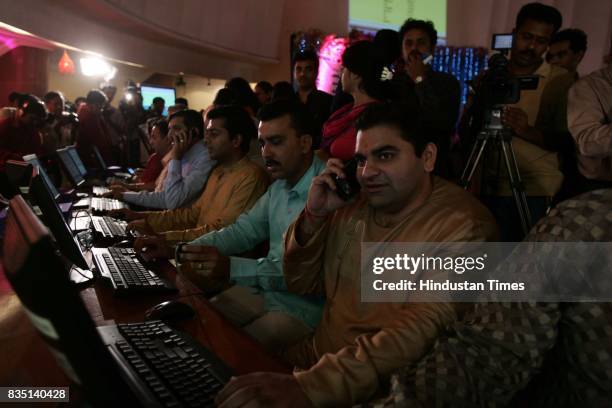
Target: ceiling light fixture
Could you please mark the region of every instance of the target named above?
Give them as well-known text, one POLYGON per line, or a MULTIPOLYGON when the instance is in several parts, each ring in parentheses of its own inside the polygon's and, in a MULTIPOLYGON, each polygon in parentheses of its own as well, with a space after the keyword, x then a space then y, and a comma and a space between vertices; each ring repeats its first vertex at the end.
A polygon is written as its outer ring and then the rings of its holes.
POLYGON ((98 57, 86 57, 80 58, 80 62, 81 72, 86 76, 92 76, 103 77, 105 81, 109 81, 116 75, 117 69, 104 60, 98 57))

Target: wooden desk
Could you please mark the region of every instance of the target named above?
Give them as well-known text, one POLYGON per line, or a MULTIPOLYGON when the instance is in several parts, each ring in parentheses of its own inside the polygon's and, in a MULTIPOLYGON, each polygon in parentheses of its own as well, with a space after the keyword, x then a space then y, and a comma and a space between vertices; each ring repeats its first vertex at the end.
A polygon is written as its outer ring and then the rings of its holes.
MULTIPOLYGON (((81 290, 81 296, 96 325, 102 325, 143 321, 145 311, 152 306, 163 301, 177 298, 193 307, 197 317, 173 326, 187 333, 218 356, 239 375, 257 371, 290 372, 290 368, 268 353, 255 341, 223 318, 200 293, 198 289, 179 275, 171 264, 165 262, 155 266, 160 275, 174 283, 179 290, 176 294, 152 295, 141 295, 126 297, 115 297, 106 282, 99 281, 81 290)), ((17 297, 7 281, 0 265, 0 386, 67 386, 69 382, 48 350, 44 342, 30 323, 17 297)))

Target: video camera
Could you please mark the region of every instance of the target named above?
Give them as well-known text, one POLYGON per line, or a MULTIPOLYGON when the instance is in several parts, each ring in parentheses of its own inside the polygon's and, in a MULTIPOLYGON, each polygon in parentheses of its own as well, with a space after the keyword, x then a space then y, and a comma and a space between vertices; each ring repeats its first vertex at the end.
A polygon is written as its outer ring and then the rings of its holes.
POLYGON ((494 142, 498 150, 497 168, 500 169, 500 160, 504 161, 508 176, 508 181, 520 217, 522 230, 526 236, 531 226, 531 217, 514 151, 512 145, 512 130, 504 126, 502 120, 503 109, 505 105, 519 103, 522 90, 537 89, 539 80, 539 76, 512 76, 509 70, 509 61, 506 56, 508 52, 512 47, 513 34, 494 34, 491 49, 499 51, 491 56, 487 70, 479 82, 474 98, 474 103, 471 108, 468 137, 474 136, 473 145, 461 177, 460 183, 464 188, 468 188, 479 164, 482 159, 489 140, 494 142))
POLYGON ((511 76, 509 69, 509 62, 507 55, 512 46, 512 34, 494 34, 492 41, 492 50, 499 51, 491 56, 488 62, 488 68, 480 82, 476 94, 480 110, 484 111, 484 127, 494 129, 501 129, 501 112, 504 105, 514 104, 520 101, 521 90, 532 90, 537 89, 539 81, 539 76, 511 76))

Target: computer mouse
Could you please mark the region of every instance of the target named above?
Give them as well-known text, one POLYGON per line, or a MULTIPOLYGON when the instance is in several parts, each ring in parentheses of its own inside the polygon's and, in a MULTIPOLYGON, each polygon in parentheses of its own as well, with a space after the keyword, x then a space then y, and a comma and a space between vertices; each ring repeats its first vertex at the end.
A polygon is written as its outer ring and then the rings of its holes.
POLYGON ((146 311, 145 316, 147 320, 175 321, 189 319, 195 316, 195 312, 193 308, 187 304, 176 300, 171 300, 159 304, 146 311))
POLYGON ((118 242, 113 245, 113 247, 120 248, 133 248, 133 241, 127 240, 123 240, 119 242, 118 242))

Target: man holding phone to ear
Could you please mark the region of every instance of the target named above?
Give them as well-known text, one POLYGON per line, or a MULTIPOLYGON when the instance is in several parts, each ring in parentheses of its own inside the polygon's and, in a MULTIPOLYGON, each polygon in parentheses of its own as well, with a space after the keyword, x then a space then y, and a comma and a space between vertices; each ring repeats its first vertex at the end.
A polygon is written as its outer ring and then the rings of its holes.
MULTIPOLYGON (((170 153, 171 159, 166 169, 167 173, 161 191, 147 192, 116 192, 115 197, 131 204, 135 204, 143 207, 159 209, 174 209, 192 204, 199 196, 206 183, 210 172, 215 163, 210 157, 208 151, 203 143, 204 125, 203 119, 200 113, 194 110, 183 110, 174 113, 169 120, 169 131, 168 135, 171 139, 173 144, 170 153)), ((126 218, 131 219, 128 213, 126 218)))
POLYGON ((286 360, 302 370, 289 375, 266 373, 249 374, 230 381, 217 397, 216 403, 225 408, 251 406, 281 406, 304 407, 308 406, 345 407, 367 401, 380 389, 393 371, 420 359, 433 346, 448 324, 456 320, 461 307, 445 301, 431 302, 369 303, 361 300, 361 244, 368 242, 477 242, 494 240, 497 230, 494 220, 485 207, 466 191, 438 177, 432 176, 437 150, 428 131, 418 124, 418 115, 384 104, 373 104, 364 111, 357 121, 356 175, 363 192, 356 200, 345 201, 337 195, 338 188, 333 176, 348 177, 340 160, 331 158, 322 174, 313 178, 304 209, 287 231, 285 238, 284 277, 289 291, 304 296, 324 295, 326 300, 321 321, 312 335, 282 353, 286 360))
POLYGON ((413 19, 408 19, 401 27, 399 33, 404 64, 404 73, 399 74, 397 81, 402 93, 401 98, 406 100, 410 104, 416 104, 420 107, 424 122, 437 134, 438 158, 436 165, 435 173, 447 178, 453 175, 447 160, 451 142, 451 137, 454 132, 459 113, 460 101, 460 85, 456 78, 447 73, 434 71, 431 66, 437 40, 437 33, 432 22, 413 19))

